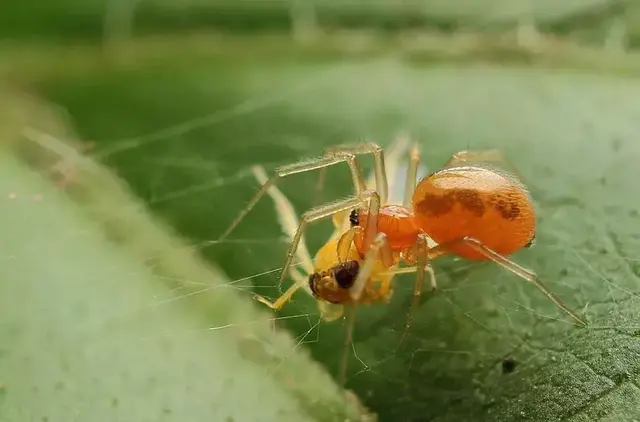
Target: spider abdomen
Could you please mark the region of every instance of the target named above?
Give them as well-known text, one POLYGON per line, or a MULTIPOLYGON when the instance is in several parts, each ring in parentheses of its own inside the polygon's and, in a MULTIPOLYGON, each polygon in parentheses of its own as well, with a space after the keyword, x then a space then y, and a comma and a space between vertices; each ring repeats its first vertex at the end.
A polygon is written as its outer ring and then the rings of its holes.
MULTIPOLYGON (((413 203, 415 218, 420 228, 439 244, 467 237, 474 238, 489 248, 502 255, 509 255, 527 245, 535 235, 535 216, 533 204, 526 189, 517 179, 502 172, 477 166, 461 166, 448 168, 435 173, 420 181, 414 192, 413 203)), ((457 245, 449 250, 465 259, 481 260, 487 258, 465 245, 457 245)))

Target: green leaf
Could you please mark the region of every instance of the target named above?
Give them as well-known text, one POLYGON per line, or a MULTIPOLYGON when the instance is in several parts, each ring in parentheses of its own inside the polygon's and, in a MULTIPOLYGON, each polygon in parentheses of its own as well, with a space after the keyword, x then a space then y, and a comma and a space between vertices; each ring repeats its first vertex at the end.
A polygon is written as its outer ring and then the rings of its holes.
MULTIPOLYGON (((69 146, 38 130, 61 131, 51 117, 56 114, 28 96, 10 96, 16 129, 25 128, 25 134, 49 150, 45 152, 25 143, 0 153, 0 201, 2 205, 0 253, 3 265, 0 287, 0 421, 114 421, 118 420, 159 421, 212 420, 218 421, 269 420, 308 421, 333 421, 356 420, 357 414, 324 370, 282 330, 273 330, 273 318, 240 295, 216 269, 203 263, 188 246, 150 218, 143 205, 133 200, 112 175, 89 160, 76 159, 74 183, 64 192, 8 151, 34 152, 39 151, 40 162, 46 161, 46 155, 72 160, 69 146), (31 122, 15 117, 28 109, 31 122)), ((9 131, 5 131, 3 140, 8 140, 9 131)))
MULTIPOLYGON (((69 111, 84 139, 97 141, 97 157, 115 169, 158 215, 167 220, 207 258, 219 264, 238 288, 251 280, 258 294, 277 295, 272 286, 286 250, 271 203, 265 198, 233 234, 234 241, 218 244, 217 238, 257 188, 247 169, 255 163, 270 168, 321 152, 324 146, 367 137, 386 146, 400 130, 408 132, 421 144, 425 163, 432 170, 443 164, 453 152, 467 148, 499 148, 508 155, 527 181, 540 210, 536 247, 513 256, 516 261, 535 270, 554 292, 591 322, 590 328, 575 328, 557 308, 532 286, 490 264, 471 264, 448 258, 434 264, 442 291, 425 294, 407 340, 398 351, 412 292, 412 277, 399 277, 391 304, 359 309, 353 341, 357 358, 351 358, 348 385, 384 420, 489 420, 493 421, 626 420, 640 417, 640 332, 638 327, 640 272, 637 262, 640 228, 637 223, 640 200, 635 187, 640 145, 637 141, 640 84, 636 78, 582 72, 493 65, 423 65, 395 60, 365 62, 320 60, 303 62, 272 59, 115 69, 82 77, 41 81, 40 90, 69 111), (512 373, 502 368, 506 358, 516 363, 512 373)), ((303 292, 279 313, 296 335, 305 336, 313 356, 336 375, 344 334, 341 323, 324 323, 317 327, 317 306, 303 292)), ((299 212, 311 207, 315 175, 300 175, 281 185, 299 212)), ((331 172, 325 201, 351 192, 345 169, 331 172)), ((309 248, 315 251, 326 239, 330 226, 321 224, 309 232, 309 248)), ((210 335, 198 331, 191 340, 206 343, 210 335)), ((201 301, 218 301, 217 293, 202 295, 201 301)), ((143 321, 152 311, 139 310, 143 321)), ((249 302, 250 287, 244 293, 249 302)))

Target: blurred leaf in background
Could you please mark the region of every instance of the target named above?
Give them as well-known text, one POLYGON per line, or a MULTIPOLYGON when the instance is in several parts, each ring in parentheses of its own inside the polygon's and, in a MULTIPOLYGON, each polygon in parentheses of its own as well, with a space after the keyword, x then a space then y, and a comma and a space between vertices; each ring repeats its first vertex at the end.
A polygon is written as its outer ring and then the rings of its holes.
MULTIPOLYGON (((194 270, 196 263, 168 265, 186 246, 149 228, 146 213, 132 218, 126 211, 141 208, 80 171, 80 191, 49 188, 58 202, 19 208, 7 213, 3 250, 9 282, 4 284, 1 327, 0 380, 7 386, 0 404, 0 417, 17 422, 41 396, 52 420, 185 420, 224 420, 209 407, 223 401, 233 420, 266 420, 250 413, 239 392, 268 420, 342 420, 357 416, 323 371, 336 375, 344 336, 342 323, 321 323, 314 300, 301 293, 275 317, 276 332, 251 302, 251 292, 275 296, 274 284, 286 250, 271 203, 262 201, 224 244, 216 239, 257 188, 249 167, 260 163, 269 169, 319 153, 326 146, 365 138, 386 145, 402 131, 420 143, 426 165, 434 170, 460 149, 500 148, 527 179, 540 212, 536 246, 513 257, 536 272, 564 300, 590 320, 590 328, 577 329, 533 287, 493 266, 446 259, 435 264, 441 292, 425 295, 407 341, 398 349, 412 293, 411 276, 399 278, 391 304, 359 309, 347 385, 383 421, 631 420, 640 417, 639 269, 637 265, 640 203, 635 184, 640 114, 640 62, 632 50, 637 8, 624 2, 401 2, 352 3, 147 1, 73 4, 69 1, 16 5, 5 16, 4 84, 41 97, 50 111, 55 103, 73 130, 55 130, 21 102, 9 101, 4 109, 26 108, 3 137, 41 143, 51 150, 59 141, 96 144, 87 159, 90 170, 104 164, 125 183, 154 215, 165 221, 189 243, 188 250, 222 270, 194 270), (47 284, 55 295, 37 287, 44 276, 32 272, 30 243, 56 252, 40 264, 52 275, 47 284), (259 338, 257 350, 274 350, 269 375, 255 367, 255 355, 242 356, 246 336, 259 338), (298 12, 316 37, 302 45, 289 37, 298 12), (86 363, 85 348, 118 351, 97 356, 114 371, 86 363), (97 233, 96 224, 119 248, 94 246, 97 233), (58 309, 76 309, 84 299, 91 310, 54 318, 58 309), (82 336, 94 317, 103 322, 89 337, 82 336), (61 371, 43 355, 66 361, 61 371), (57 251, 55 245, 69 235, 74 241, 57 251), (12 341, 16 331, 30 333, 24 341, 12 341), (114 318, 122 306, 129 310, 125 319, 114 318), (16 304, 10 297, 18 291, 25 298, 16 304), (118 406, 101 407, 115 396, 118 406), (221 350, 236 350, 245 361, 221 350), (303 354, 308 349, 320 368, 303 354), (230 390, 228 378, 242 386, 230 390), (66 40, 54 46, 43 39, 66 40), (161 307, 148 308, 160 296, 161 307)), ((283 182, 282 189, 300 213, 312 206, 315 175, 302 175, 283 182)), ((5 190, 33 191, 46 188, 15 160, 16 151, 5 160, 5 190)), ((347 171, 331 171, 325 200, 341 197, 351 191, 347 171)), ((329 223, 310 229, 308 246, 316 251, 329 233, 329 223)))

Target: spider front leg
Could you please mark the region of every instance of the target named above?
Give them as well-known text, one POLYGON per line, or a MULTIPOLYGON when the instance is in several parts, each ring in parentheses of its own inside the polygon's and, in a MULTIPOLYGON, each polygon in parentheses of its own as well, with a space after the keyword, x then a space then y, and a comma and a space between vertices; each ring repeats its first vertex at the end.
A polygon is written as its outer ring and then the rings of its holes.
MULTIPOLYGON (((400 168, 403 164, 411 145, 407 136, 403 134, 399 134, 388 147, 384 149, 384 158, 387 181, 387 185, 389 189, 389 196, 393 195, 392 187, 399 191, 399 184, 397 180, 400 168)), ((313 206, 315 206, 319 201, 324 190, 327 168, 323 168, 320 172, 315 190, 313 206)), ((334 215, 334 222, 336 229, 336 234, 345 232, 350 226, 348 219, 348 213, 334 215)), ((375 167, 367 178, 365 183, 366 189, 376 189, 376 181, 382 179, 381 175, 376 173, 375 167)), ((387 201, 382 204, 389 203, 389 197, 387 201)), ((329 148, 328 152, 334 150, 329 148)))
POLYGON ((278 288, 280 289, 285 277, 289 272, 290 266, 302 236, 308 225, 315 222, 331 216, 339 212, 363 206, 368 202, 371 210, 377 215, 380 207, 380 198, 378 194, 375 190, 367 190, 357 197, 353 197, 330 204, 314 208, 304 213, 287 252, 286 259, 278 281, 278 288))
MULTIPOLYGON (((369 142, 354 144, 347 144, 329 147, 326 151, 326 155, 339 154, 353 154, 354 156, 372 154, 374 158, 374 170, 373 174, 375 183, 375 188, 378 192, 381 198, 382 204, 386 203, 388 195, 388 189, 387 170, 385 162, 385 157, 392 153, 396 155, 391 157, 396 161, 390 162, 391 166, 397 165, 398 158, 397 150, 404 151, 406 140, 400 136, 390 148, 391 150, 389 154, 385 154, 382 147, 374 143, 369 142)), ((324 190, 326 178, 326 168, 320 170, 320 172, 314 194, 314 205, 324 190)), ((366 189, 373 189, 373 184, 367 179, 366 189)))
MULTIPOLYGON (((292 204, 280 190, 275 186, 270 186, 267 190, 268 195, 272 198, 276 209, 276 213, 281 227, 288 240, 292 241, 299 222, 292 204)), ((314 270, 313 261, 307 247, 304 237, 301 237, 300 243, 296 251, 297 256, 307 274, 311 274, 314 270)), ((262 185, 266 184, 268 180, 267 174, 262 166, 253 166, 252 171, 258 182, 262 185)))
POLYGON ((417 181, 417 174, 420 163, 420 152, 419 148, 416 143, 410 151, 409 164, 407 168, 407 173, 405 183, 405 188, 403 202, 403 206, 411 210, 412 204, 412 199, 413 193, 415 189, 417 181))
POLYGON ((428 237, 422 233, 418 235, 416 243, 417 264, 416 275, 416 279, 415 283, 412 303, 410 311, 410 315, 406 325, 408 329, 412 316, 418 308, 423 289, 425 276, 428 273, 430 277, 430 283, 433 291, 437 289, 437 284, 435 274, 429 262, 429 254, 428 237))
POLYGON ((432 258, 446 254, 450 248, 464 245, 473 249, 504 268, 523 279, 531 283, 541 291, 558 307, 582 326, 587 326, 586 322, 570 309, 550 290, 539 280, 535 273, 521 266, 515 262, 489 248, 480 241, 474 238, 468 237, 442 243, 432 248, 429 252, 429 256, 432 258))
POLYGON ((362 142, 364 143, 351 144, 347 144, 330 147, 328 150, 329 153, 338 154, 344 154, 363 155, 372 154, 374 159, 375 188, 380 197, 381 203, 386 203, 388 196, 388 186, 387 173, 385 161, 385 154, 383 148, 374 143, 368 142, 362 142))
POLYGON ((338 154, 328 154, 324 156, 293 164, 280 167, 276 170, 275 175, 268 179, 253 196, 245 207, 232 222, 219 238, 219 242, 225 240, 264 195, 282 178, 295 174, 307 172, 332 166, 344 162, 348 164, 351 174, 356 197, 360 197, 365 189, 365 184, 363 176, 354 154, 342 153, 338 154))
MULTIPOLYGON (((340 367, 340 379, 341 385, 345 385, 348 360, 348 349, 352 344, 356 310, 357 310, 358 303, 366 286, 371 280, 376 263, 382 261, 387 268, 387 264, 392 267, 393 261, 385 233, 378 233, 375 239, 370 245, 360 266, 357 277, 349 291, 352 301, 350 312, 347 318, 345 339, 340 367)), ((388 296, 390 289, 390 282, 393 277, 389 276, 384 279, 379 291, 381 296, 388 296)), ((346 232, 343 238, 344 242, 353 241, 353 237, 346 232)))
POLYGON ((430 283, 433 291, 437 289, 436 277, 433 269, 430 264, 429 253, 429 247, 428 238, 424 233, 420 233, 417 238, 415 246, 415 253, 416 265, 412 267, 403 268, 394 273, 396 274, 416 271, 416 276, 412 300, 405 326, 405 330, 401 339, 395 349, 399 349, 408 335, 412 322, 420 303, 420 299, 423 291, 424 282, 427 272, 430 277, 430 283))

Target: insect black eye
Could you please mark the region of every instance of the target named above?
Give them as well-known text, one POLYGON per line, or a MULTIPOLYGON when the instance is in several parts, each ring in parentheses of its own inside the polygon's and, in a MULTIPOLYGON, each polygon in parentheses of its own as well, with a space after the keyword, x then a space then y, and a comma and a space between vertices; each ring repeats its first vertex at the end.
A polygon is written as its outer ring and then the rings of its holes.
POLYGON ((353 285, 358 274, 359 269, 359 265, 357 261, 349 261, 337 266, 334 270, 334 277, 339 286, 344 289, 348 289, 353 285))
POLYGON ((354 227, 359 225, 359 217, 357 209, 353 209, 349 216, 349 221, 352 227, 354 227))

